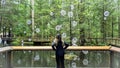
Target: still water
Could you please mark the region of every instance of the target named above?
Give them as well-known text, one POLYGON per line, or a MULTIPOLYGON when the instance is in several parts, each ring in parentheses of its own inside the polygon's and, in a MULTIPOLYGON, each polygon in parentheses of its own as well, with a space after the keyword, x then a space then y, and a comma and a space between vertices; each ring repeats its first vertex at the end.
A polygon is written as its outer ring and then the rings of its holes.
POLYGON ((110 67, 115 68, 120 68, 120 53, 116 52, 112 52, 111 55, 112 55, 111 64, 112 66, 110 67))
MULTIPOLYGON (((65 58, 65 67, 68 68, 110 68, 110 51, 66 51, 65 58)), ((13 67, 16 68, 31 68, 29 67, 36 68, 54 68, 56 67, 55 56, 54 54, 56 53, 53 51, 13 51, 12 54, 12 59, 11 57, 12 62, 11 62, 13 67)), ((6 61, 5 53, 0 53, 0 60, 1 60, 0 64, 0 68, 4 68, 7 62, 6 61)), ((117 60, 113 60, 114 62, 113 66, 114 65, 115 65, 117 60)))

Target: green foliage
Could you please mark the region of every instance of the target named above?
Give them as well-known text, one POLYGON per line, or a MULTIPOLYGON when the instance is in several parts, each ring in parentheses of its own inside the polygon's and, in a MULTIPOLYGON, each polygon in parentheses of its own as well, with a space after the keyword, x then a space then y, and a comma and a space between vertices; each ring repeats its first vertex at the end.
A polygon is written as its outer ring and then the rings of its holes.
MULTIPOLYGON (((119 25, 120 15, 119 17, 120 8, 119 10, 120 5, 120 1, 118 0, 34 0, 35 4, 34 5, 34 17, 35 27, 34 29, 39 28, 40 30, 40 32, 38 33, 34 30, 36 36, 41 39, 48 39, 53 36, 57 34, 55 33, 66 33, 67 35, 67 41, 70 41, 70 37, 77 37, 79 40, 80 38, 80 30, 83 29, 84 29, 85 34, 85 38, 91 37, 94 38, 101 38, 112 37, 112 35, 115 37, 119 37, 120 33, 119 32, 120 26, 117 25, 119 25), (70 25, 72 21, 76 21, 78 23, 77 26, 73 27, 69 27, 72 25, 70 25), (103 19, 105 18, 104 13, 105 11, 109 11, 109 16, 106 17, 106 20, 103 19), (62 28, 58 31, 55 29, 57 25, 62 25, 62 28), (68 12, 69 12, 72 11, 73 13, 73 17, 69 18, 68 16, 68 12), (61 15, 61 10, 65 10, 66 11, 66 15, 64 16, 61 15), (74 6, 73 10, 69 8, 72 4, 74 6), (53 15, 50 15, 50 13, 53 13, 53 15), (69 30, 71 29, 72 31, 69 30)), ((31 14, 32 16, 31 10, 33 10, 31 3, 31 0, 7 0, 6 5, 0 7, 0 11, 4 13, 0 13, 2 18, 1 28, 3 28, 3 26, 10 27, 11 27, 14 29, 12 30, 15 36, 18 36, 31 37, 32 35, 33 30, 32 29, 32 24, 29 25, 25 22, 28 20, 32 20, 31 14), (23 32, 25 31, 26 33, 23 32), (7 13, 9 14, 6 14, 7 13), (5 24, 7 25, 4 25, 5 24)), ((79 41, 78 42, 79 44, 79 41)))

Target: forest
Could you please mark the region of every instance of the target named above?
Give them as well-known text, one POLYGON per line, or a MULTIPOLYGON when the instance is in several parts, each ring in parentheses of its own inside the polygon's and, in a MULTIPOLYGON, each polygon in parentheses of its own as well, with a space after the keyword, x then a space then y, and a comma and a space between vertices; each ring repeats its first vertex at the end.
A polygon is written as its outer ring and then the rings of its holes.
POLYGON ((5 30, 7 34, 8 33, 10 32, 13 34, 17 41, 21 41, 21 39, 29 39, 35 40, 33 39, 44 40, 52 40, 57 33, 63 34, 62 35, 63 39, 70 43, 72 45, 97 45, 108 44, 109 40, 106 44, 106 40, 108 39, 119 38, 120 36, 120 0, 0 0, 0 31, 1 35, 5 30))

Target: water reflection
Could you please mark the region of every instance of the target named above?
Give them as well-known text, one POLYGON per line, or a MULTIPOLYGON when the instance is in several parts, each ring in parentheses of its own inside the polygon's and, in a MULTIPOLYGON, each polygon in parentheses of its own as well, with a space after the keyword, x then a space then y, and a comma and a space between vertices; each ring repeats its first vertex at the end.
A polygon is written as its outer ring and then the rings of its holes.
POLYGON ((76 62, 72 62, 72 68, 76 68, 76 62))
POLYGON ((120 68, 120 53, 114 52, 112 54, 112 58, 111 63, 112 61, 112 67, 116 68, 120 68))
POLYGON ((0 45, 2 42, 2 40, 0 36, 0 45))
POLYGON ((17 62, 17 64, 21 64, 21 60, 20 58, 17 62))
POLYGON ((83 52, 82 50, 83 54, 88 54, 88 51, 83 50, 83 52))
MULTIPOLYGON (((110 52, 108 51, 102 52, 104 51, 67 51, 65 57, 65 66, 66 68, 70 68, 73 67, 71 68, 84 67, 109 67, 110 63, 110 52), (79 55, 82 54, 84 55, 79 55)), ((13 53, 12 51, 13 59, 13 63, 14 67, 56 67, 54 52, 52 51, 14 51, 13 53)))
POLYGON ((7 53, 0 53, 0 68, 5 68, 6 66, 6 62, 7 64, 5 54, 7 53))
POLYGON ((83 60, 83 65, 88 65, 88 60, 86 59, 83 60))
POLYGON ((34 61, 39 61, 40 57, 38 53, 34 58, 34 61))

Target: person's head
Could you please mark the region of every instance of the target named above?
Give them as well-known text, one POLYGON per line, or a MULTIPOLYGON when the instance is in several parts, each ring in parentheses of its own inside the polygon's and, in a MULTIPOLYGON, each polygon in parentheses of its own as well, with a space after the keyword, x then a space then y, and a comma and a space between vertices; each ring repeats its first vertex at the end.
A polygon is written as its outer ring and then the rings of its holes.
POLYGON ((61 34, 57 34, 56 37, 57 40, 60 41, 61 41, 61 34))

